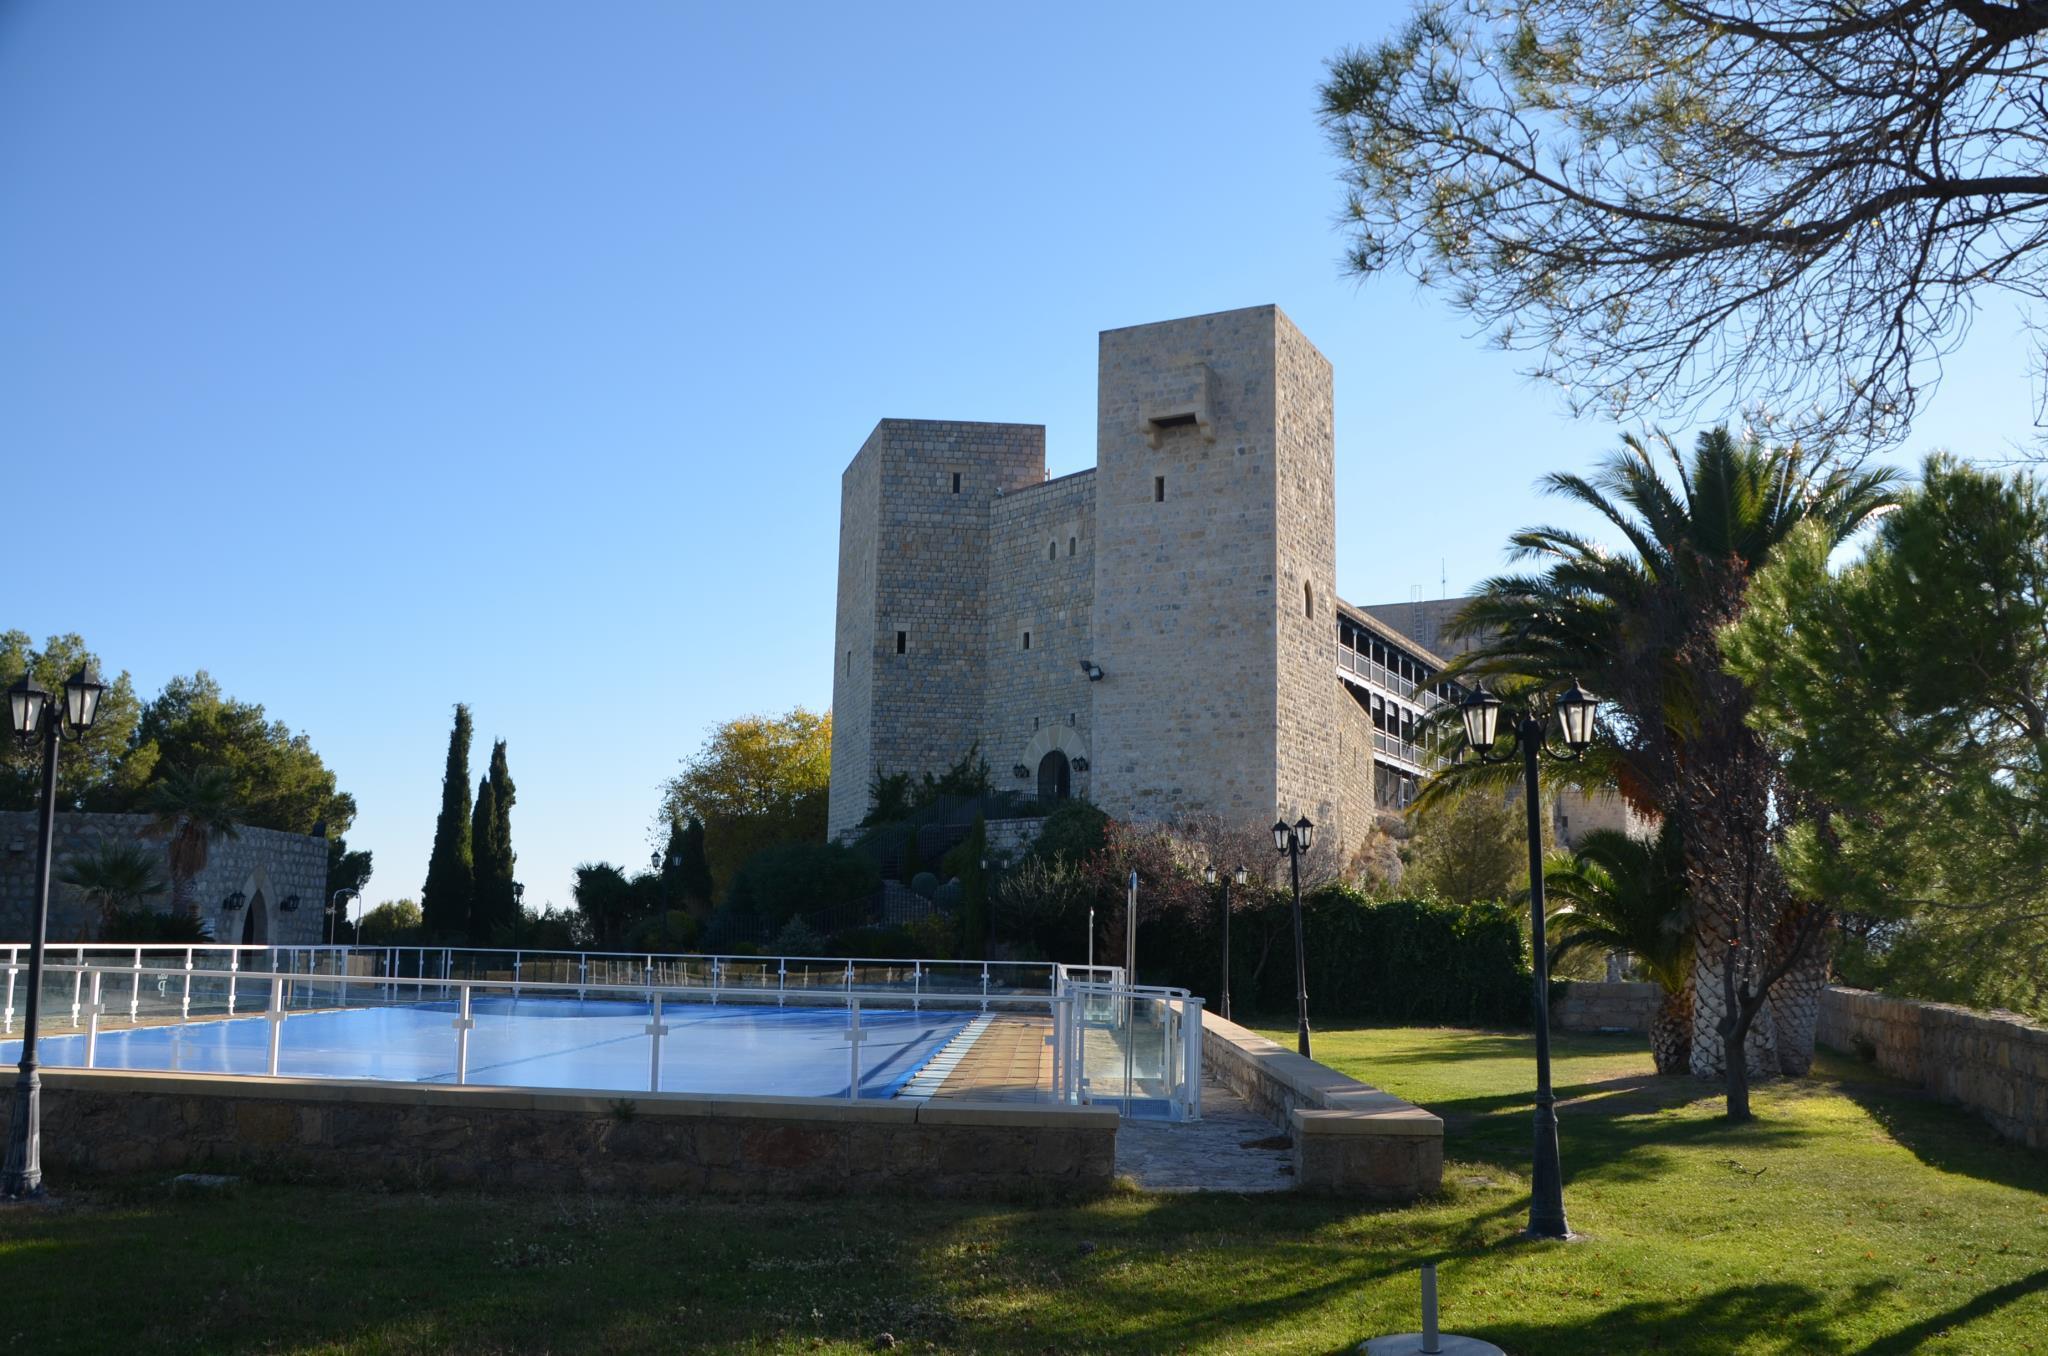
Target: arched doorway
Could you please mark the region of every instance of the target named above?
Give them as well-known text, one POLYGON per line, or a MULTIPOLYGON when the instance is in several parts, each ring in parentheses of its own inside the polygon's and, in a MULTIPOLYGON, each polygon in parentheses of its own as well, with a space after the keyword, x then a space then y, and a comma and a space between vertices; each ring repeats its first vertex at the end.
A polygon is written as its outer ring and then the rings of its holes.
POLYGON ((1072 798, 1071 762, 1063 751, 1055 749, 1043 755, 1038 768, 1038 793, 1041 804, 1051 804, 1072 798))
POLYGON ((268 943, 268 926, 266 902, 263 890, 259 887, 249 899, 245 908, 241 944, 248 945, 263 945, 268 943))

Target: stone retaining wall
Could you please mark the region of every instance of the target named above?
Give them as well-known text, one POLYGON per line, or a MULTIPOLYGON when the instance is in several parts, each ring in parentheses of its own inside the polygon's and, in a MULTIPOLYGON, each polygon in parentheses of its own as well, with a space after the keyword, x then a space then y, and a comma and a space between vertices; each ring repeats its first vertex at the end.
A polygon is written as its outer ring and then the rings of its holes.
POLYGON ((1552 996, 1551 1022, 1554 1029, 1568 1031, 1614 1031, 1647 1032, 1663 1001, 1663 991, 1657 984, 1645 982, 1597 982, 1571 981, 1556 986, 1562 991, 1552 996))
POLYGON ((1981 1012, 1957 1006, 1900 999, 1860 990, 1831 986, 1822 997, 1816 1041, 1838 1051, 1859 1055, 1890 1075, 1917 1083, 1944 1099, 1976 1110, 2003 1136, 2034 1148, 2048 1148, 2048 1028, 2014 1014, 1981 1012))
POLYGON ((1203 1071, 1232 1089, 1256 1111, 1291 1132, 1297 1186, 1404 1202, 1435 1192, 1441 1187, 1443 1140, 1442 1119, 1388 1093, 1352 1079, 1213 1014, 1204 1012, 1203 1071))
MULTIPOLYGON (((43 1074, 43 1156, 46 1169, 125 1173, 227 1168, 407 1187, 430 1184, 512 1191, 562 1189, 651 1193, 991 1195, 1100 1192, 1112 1182, 1117 1114, 1105 1109, 895 1101, 838 1102, 821 1099, 554 1091, 353 1081, 53 1069, 43 1074)), ((0 1099, 0 1129, 8 1119, 6 1099, 0 1099)))

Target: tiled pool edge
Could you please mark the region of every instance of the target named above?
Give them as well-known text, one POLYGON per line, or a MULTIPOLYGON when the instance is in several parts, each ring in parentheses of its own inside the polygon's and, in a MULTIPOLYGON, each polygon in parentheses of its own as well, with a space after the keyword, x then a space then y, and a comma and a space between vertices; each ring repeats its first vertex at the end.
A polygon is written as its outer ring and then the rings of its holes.
POLYGON ((1408 1201, 1436 1192, 1442 1186, 1443 1124, 1440 1118, 1391 1094, 1355 1080, 1205 1010, 1202 1050, 1204 1070, 1273 1122, 1287 1127, 1292 1139, 1295 1177, 1298 1187, 1393 1201, 1408 1201))
POLYGON ((568 1091, 364 1081, 61 1069, 43 1072, 43 1155, 46 1170, 76 1169, 110 1174, 224 1168, 394 1186, 440 1185, 514 1191, 566 1189, 674 1194, 908 1194, 953 1196, 1098 1192, 1112 1184, 1117 1116, 1113 1110, 1057 1106, 568 1091))

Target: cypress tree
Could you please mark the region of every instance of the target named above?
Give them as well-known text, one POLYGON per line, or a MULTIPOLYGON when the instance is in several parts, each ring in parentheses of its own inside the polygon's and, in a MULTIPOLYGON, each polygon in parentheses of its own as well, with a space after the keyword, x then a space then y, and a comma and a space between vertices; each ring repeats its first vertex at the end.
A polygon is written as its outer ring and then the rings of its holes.
POLYGON ((518 907, 514 886, 515 853, 511 844, 510 810, 516 799, 516 789, 509 773, 505 740, 494 741, 488 780, 491 787, 494 817, 491 834, 488 874, 479 863, 476 886, 487 924, 480 940, 488 941, 490 933, 500 928, 509 929, 518 923, 518 907))
POLYGON ((480 946, 489 944, 493 918, 493 886, 497 875, 494 854, 499 819, 492 782, 487 776, 479 780, 472 819, 473 883, 469 915, 464 928, 471 943, 480 946))
POLYGON ((471 716, 466 704, 456 704, 444 775, 442 802, 421 899, 425 934, 436 940, 455 940, 467 934, 474 882, 472 847, 472 807, 468 776, 468 758, 472 735, 471 716))
POLYGON ((961 887, 961 920, 963 959, 983 959, 988 954, 989 906, 987 874, 982 864, 987 851, 986 818, 978 813, 969 837, 963 843, 963 864, 959 876, 961 887))
POLYGON ((672 821, 664 871, 673 881, 672 896, 691 912, 701 914, 709 912, 713 890, 713 879, 705 844, 705 829, 700 819, 693 815, 684 822, 672 821))

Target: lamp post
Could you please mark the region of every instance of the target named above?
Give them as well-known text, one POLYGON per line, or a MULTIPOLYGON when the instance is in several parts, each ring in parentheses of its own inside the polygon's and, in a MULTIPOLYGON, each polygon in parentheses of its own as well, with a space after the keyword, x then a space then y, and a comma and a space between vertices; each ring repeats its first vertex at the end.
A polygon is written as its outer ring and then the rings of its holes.
POLYGON ((35 912, 32 927, 26 1016, 18 1078, 15 1085, 4 1168, 0 1168, 0 1199, 39 1198, 43 1193, 40 1159, 40 1082, 36 1053, 43 966, 46 945, 59 742, 81 740, 95 722, 105 687, 89 664, 83 665, 64 683, 62 708, 52 707, 48 695, 27 672, 8 690, 10 727, 24 748, 40 742, 42 762, 35 883, 35 912))
MULTIPOLYGON (((346 896, 354 896, 359 906, 361 902, 360 890, 351 887, 344 887, 332 892, 328 914, 328 946, 335 946, 338 920, 343 914, 341 900, 346 896)), ((356 944, 361 944, 360 921, 356 928, 355 940, 356 944)))
POLYGON ((1576 761, 1591 743, 1598 700, 1574 684, 1554 702, 1554 710, 1565 747, 1562 751, 1550 745, 1550 721, 1532 705, 1511 717, 1509 750, 1494 754, 1503 702, 1491 693, 1476 689, 1460 706, 1466 743, 1483 763, 1509 763, 1519 752, 1522 763, 1530 878, 1532 960, 1537 1069, 1531 1204, 1527 1236, 1539 1239, 1567 1239, 1570 1235, 1563 1207, 1560 1161, 1550 1058, 1546 929, 1538 775, 1538 752, 1560 761, 1576 761))
MULTIPOLYGON (((1225 1020, 1231 1020, 1231 885, 1244 886, 1248 876, 1247 869, 1240 865, 1234 872, 1220 876, 1223 887, 1221 926, 1221 979, 1219 1015, 1225 1020)), ((1207 864, 1203 873, 1205 882, 1212 887, 1218 883, 1219 874, 1213 864, 1207 864)))
POLYGON ((1283 821, 1276 821, 1273 832, 1276 850, 1289 856, 1292 885, 1292 920, 1295 960, 1298 1018, 1298 1052, 1305 1057, 1311 1057, 1311 1041, 1306 992, 1304 934, 1299 867, 1300 855, 1311 849, 1315 825, 1304 815, 1291 827, 1283 821))

